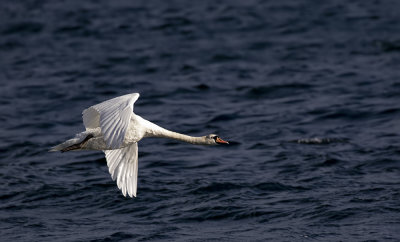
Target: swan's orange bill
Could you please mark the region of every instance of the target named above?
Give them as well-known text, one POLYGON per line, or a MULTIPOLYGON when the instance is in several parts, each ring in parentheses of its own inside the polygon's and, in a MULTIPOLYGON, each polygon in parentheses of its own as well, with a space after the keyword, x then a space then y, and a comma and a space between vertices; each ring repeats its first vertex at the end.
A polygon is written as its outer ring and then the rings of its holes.
POLYGON ((223 144, 229 144, 229 142, 225 141, 218 137, 216 139, 216 143, 223 144))

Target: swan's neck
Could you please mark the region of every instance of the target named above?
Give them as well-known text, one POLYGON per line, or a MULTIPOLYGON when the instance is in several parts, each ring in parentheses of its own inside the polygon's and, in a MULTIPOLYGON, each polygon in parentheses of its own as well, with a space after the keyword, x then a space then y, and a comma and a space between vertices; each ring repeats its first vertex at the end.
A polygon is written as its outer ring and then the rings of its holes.
POLYGON ((205 137, 195 137, 167 130, 168 129, 160 128, 162 129, 157 131, 159 132, 154 133, 153 137, 156 137, 169 138, 185 142, 198 145, 204 145, 206 144, 204 138, 205 137))
POLYGON ((189 143, 199 145, 205 145, 207 144, 205 138, 206 137, 195 137, 171 131, 161 127, 147 120, 143 119, 145 121, 146 125, 146 130, 145 137, 154 137, 169 138, 189 143))

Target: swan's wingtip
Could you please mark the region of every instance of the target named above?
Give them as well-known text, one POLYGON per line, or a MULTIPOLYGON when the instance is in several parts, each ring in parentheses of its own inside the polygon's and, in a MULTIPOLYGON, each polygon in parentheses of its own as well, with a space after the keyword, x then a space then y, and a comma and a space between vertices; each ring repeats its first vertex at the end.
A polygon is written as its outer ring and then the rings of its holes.
POLYGON ((124 197, 135 198, 137 197, 136 193, 134 194, 123 194, 122 192, 122 194, 124 197))

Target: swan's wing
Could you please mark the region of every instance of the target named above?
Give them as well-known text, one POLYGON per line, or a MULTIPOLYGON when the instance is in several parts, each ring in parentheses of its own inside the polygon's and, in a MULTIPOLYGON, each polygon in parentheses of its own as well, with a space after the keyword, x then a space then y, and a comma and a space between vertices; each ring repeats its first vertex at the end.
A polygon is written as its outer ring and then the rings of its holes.
POLYGON ((122 96, 108 100, 96 105, 90 107, 82 112, 83 117, 83 121, 86 129, 92 129, 100 127, 106 143, 108 147, 111 147, 112 149, 116 149, 120 148, 125 136, 133 111, 133 107, 135 102, 139 97, 139 93, 135 93, 122 96))
POLYGON ((138 167, 138 147, 136 142, 131 145, 121 149, 111 150, 105 150, 104 153, 105 153, 108 167, 113 180, 117 180, 117 185, 120 190, 122 190, 123 195, 126 196, 127 192, 130 197, 136 196, 137 187, 138 167))

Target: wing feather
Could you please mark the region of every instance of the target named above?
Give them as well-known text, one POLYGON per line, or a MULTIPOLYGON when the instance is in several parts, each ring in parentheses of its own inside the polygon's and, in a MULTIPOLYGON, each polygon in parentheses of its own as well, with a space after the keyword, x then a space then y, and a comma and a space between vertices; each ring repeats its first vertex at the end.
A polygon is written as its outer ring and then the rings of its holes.
POLYGON ((122 192, 125 197, 127 194, 131 197, 136 196, 137 188, 138 164, 138 152, 137 143, 134 143, 124 148, 112 150, 104 150, 106 157, 108 168, 114 182, 116 179, 118 187, 122 192))
POLYGON ((120 148, 122 144, 125 137, 132 113, 134 108, 134 104, 139 97, 139 93, 133 93, 111 99, 90 107, 83 111, 83 121, 86 129, 91 129, 95 128, 100 127, 106 143, 109 148, 116 149, 120 148))
POLYGON ((115 175, 115 168, 119 166, 118 165, 120 161, 119 157, 121 157, 116 153, 110 153, 109 157, 107 157, 107 162, 109 169, 109 171, 111 175, 113 180, 115 180, 116 176, 115 175))
POLYGON ((100 116, 98 112, 94 108, 90 107, 90 108, 84 110, 83 113, 83 119, 84 125, 86 128, 87 129, 94 129, 100 126, 100 122, 99 120, 100 116))

